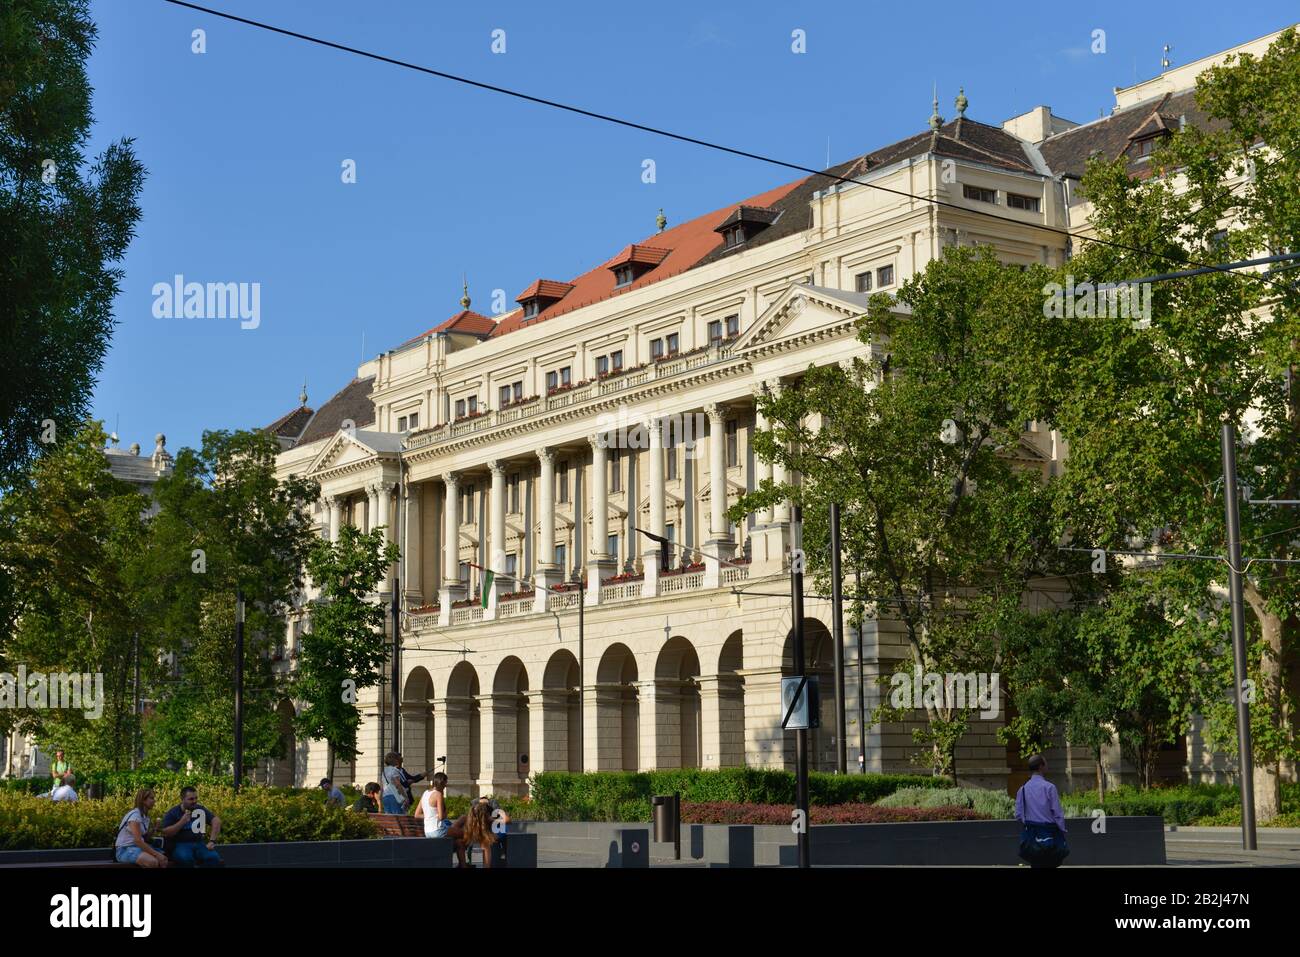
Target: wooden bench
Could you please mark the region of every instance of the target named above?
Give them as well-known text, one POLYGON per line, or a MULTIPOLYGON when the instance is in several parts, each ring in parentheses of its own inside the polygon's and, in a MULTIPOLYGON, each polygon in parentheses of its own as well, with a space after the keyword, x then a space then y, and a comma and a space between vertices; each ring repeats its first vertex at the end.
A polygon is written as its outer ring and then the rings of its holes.
POLYGON ((368 817, 376 824, 381 837, 418 837, 423 838, 425 834, 422 820, 409 815, 378 813, 368 813, 368 817))

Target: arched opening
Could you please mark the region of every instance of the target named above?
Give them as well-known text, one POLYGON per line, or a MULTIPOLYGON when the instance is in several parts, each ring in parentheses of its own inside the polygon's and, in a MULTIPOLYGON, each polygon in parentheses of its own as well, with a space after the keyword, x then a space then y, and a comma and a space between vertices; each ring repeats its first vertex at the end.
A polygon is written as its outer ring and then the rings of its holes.
POLYGON ((673 636, 661 649, 655 665, 655 768, 691 768, 700 766, 702 750, 701 705, 699 682, 700 669, 698 656, 692 644, 682 636, 673 636))
POLYGON ((481 771, 481 755, 480 686, 476 671, 468 662, 462 661, 453 668, 448 680, 445 714, 441 716, 447 727, 446 766, 449 793, 475 795, 481 771))
POLYGON ((297 741, 293 723, 296 712, 290 699, 281 699, 276 710, 278 722, 279 746, 282 757, 275 759, 272 765, 269 783, 276 787, 293 787, 297 785, 297 741))
POLYGON ((557 770, 578 772, 582 770, 582 744, 578 731, 580 724, 579 666, 576 657, 566 649, 554 653, 548 661, 543 678, 541 752, 530 756, 535 770, 557 770))
POLYGON ((595 694, 597 726, 597 770, 635 770, 639 768, 639 699, 637 686, 638 676, 635 658, 626 645, 616 643, 606 650, 599 661, 595 694))
MULTIPOLYGON (((833 641, 829 630, 819 619, 804 617, 805 672, 818 679, 821 705, 820 712, 821 726, 808 731, 809 769, 819 771, 836 771, 836 713, 841 704, 835 699, 833 641)), ((795 675, 793 652, 794 635, 792 630, 786 637, 782 662, 782 675, 795 675)), ((787 768, 794 768, 796 761, 794 732, 784 732, 784 755, 787 768)))
POLYGON ((745 743, 745 721, 744 678, 740 673, 743 668, 743 633, 738 629, 728 637, 721 651, 717 668, 718 682, 719 753, 718 764, 723 767, 744 766, 746 762, 745 743))
POLYGON ((521 789, 528 776, 530 759, 529 754, 530 721, 528 692, 529 686, 527 671, 519 657, 509 656, 498 666, 493 683, 492 726, 493 764, 499 778, 509 778, 512 768, 516 779, 509 782, 521 789))
MULTIPOLYGON (((401 737, 404 766, 413 774, 421 774, 435 765, 434 723, 434 684, 426 668, 416 667, 408 675, 403 690, 401 706, 401 737)), ((415 785, 413 791, 418 795, 428 786, 427 779, 415 785)))

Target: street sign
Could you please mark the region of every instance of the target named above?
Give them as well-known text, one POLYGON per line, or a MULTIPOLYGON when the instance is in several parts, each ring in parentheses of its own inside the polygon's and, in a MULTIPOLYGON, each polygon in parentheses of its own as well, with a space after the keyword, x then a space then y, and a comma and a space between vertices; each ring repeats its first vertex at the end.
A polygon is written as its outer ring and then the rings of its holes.
POLYGON ((820 727, 820 706, 819 679, 815 676, 792 676, 781 678, 782 710, 782 727, 786 730, 802 730, 820 727))

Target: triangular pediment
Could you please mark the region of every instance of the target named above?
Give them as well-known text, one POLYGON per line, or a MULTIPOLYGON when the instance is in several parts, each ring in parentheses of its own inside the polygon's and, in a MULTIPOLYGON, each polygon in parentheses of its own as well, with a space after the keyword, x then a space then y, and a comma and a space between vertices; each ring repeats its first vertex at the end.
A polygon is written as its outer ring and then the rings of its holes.
POLYGON ((794 283, 771 303, 731 349, 733 355, 797 344, 808 338, 841 333, 867 311, 869 295, 817 286, 805 283, 794 283))
POLYGON ((389 436, 385 433, 380 433, 355 430, 339 430, 323 447, 311 464, 307 474, 316 474, 324 471, 361 463, 372 462, 381 458, 391 458, 396 454, 392 446, 396 441, 400 450, 400 436, 389 436))

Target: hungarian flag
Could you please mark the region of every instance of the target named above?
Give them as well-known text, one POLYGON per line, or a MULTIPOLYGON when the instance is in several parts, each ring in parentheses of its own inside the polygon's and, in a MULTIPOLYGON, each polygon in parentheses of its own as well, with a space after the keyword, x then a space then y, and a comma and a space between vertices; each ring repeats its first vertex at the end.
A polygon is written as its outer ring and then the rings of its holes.
POLYGON ((483 579, 481 591, 481 604, 484 609, 487 609, 489 604, 489 595, 494 579, 494 572, 486 569, 483 579))

